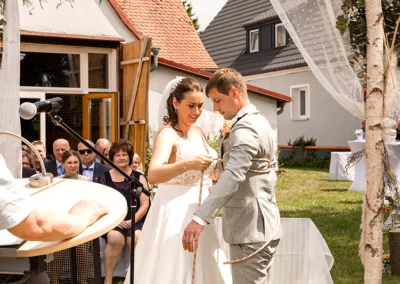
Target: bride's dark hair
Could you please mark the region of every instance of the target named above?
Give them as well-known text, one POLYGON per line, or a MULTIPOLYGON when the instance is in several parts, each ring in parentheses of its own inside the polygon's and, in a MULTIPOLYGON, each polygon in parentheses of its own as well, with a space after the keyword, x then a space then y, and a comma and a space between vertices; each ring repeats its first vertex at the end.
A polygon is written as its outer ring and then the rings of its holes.
POLYGON ((185 77, 180 80, 179 78, 175 79, 177 84, 175 89, 175 85, 173 82, 169 89, 170 89, 168 98, 166 102, 167 114, 163 119, 164 125, 169 124, 179 133, 183 135, 182 131, 176 127, 178 122, 178 118, 177 113, 173 105, 173 99, 174 97, 179 104, 184 98, 186 93, 190 91, 194 91, 203 92, 203 88, 198 81, 190 77, 185 77))

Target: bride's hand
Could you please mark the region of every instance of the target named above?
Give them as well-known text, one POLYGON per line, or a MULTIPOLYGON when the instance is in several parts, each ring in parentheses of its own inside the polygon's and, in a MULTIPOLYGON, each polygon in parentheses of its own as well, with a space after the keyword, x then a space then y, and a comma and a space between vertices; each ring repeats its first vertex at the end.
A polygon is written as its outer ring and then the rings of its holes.
POLYGON ((203 155, 201 154, 186 161, 185 164, 186 168, 189 170, 205 171, 210 165, 213 161, 213 160, 212 156, 208 155, 203 155))

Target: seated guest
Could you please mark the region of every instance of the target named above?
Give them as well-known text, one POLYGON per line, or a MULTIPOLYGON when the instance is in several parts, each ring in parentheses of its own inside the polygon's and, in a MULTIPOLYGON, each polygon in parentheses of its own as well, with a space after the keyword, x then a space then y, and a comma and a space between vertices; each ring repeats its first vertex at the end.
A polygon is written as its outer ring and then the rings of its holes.
POLYGON ((140 171, 138 172, 144 173, 143 164, 141 159, 137 153, 135 153, 133 157, 131 165, 130 164, 131 169, 135 170, 136 171, 140 171))
MULTIPOLYGON (((107 139, 103 138, 99 138, 96 142, 95 147, 98 152, 103 153, 104 148, 109 147, 111 146, 111 142, 107 139)), ((101 162, 101 158, 96 155, 96 158, 95 158, 97 162, 101 162)))
MULTIPOLYGON (((105 172, 109 171, 110 169, 109 167, 99 163, 95 161, 95 157, 96 157, 95 153, 82 143, 78 143, 78 151, 81 164, 79 168, 79 174, 89 177, 93 182, 98 182, 98 178, 105 172)), ((94 147, 94 143, 90 140, 86 140, 90 145, 94 147)))
MULTIPOLYGON (((126 204, 128 211, 124 220, 115 228, 104 236, 106 239, 107 244, 105 250, 105 277, 104 284, 111 284, 114 271, 120 259, 121 254, 125 244, 130 248, 131 240, 131 228, 132 224, 131 215, 131 185, 126 181, 124 176, 114 169, 109 170, 111 171, 106 172, 99 178, 99 182, 115 189, 121 193, 126 199, 126 204)), ((109 155, 112 162, 128 175, 137 178, 148 190, 148 185, 145 177, 139 172, 132 170, 129 165, 134 155, 133 146, 129 141, 121 139, 113 142, 110 148, 109 155)), ((143 223, 142 219, 149 207, 149 198, 142 193, 137 201, 137 210, 134 221, 135 231, 141 230, 143 223)))
POLYGON ((397 122, 397 129, 396 130, 397 132, 395 140, 400 140, 400 118, 397 122))
MULTIPOLYGON (((109 154, 110 146, 108 146, 104 148, 102 153, 105 157, 109 159, 109 154)), ((101 164, 109 166, 109 164, 103 159, 101 159, 101 164)))
POLYGON ((28 178, 37 173, 35 169, 33 167, 33 160, 30 155, 25 152, 22 152, 22 178, 28 178))
POLYGON ((39 153, 40 155, 40 157, 36 157, 35 153, 33 151, 32 156, 34 163, 35 169, 39 172, 41 172, 42 171, 40 165, 39 159, 40 159, 44 162, 48 161, 50 160, 46 158, 46 150, 45 146, 42 141, 38 140, 36 140, 32 142, 32 144, 39 153))
POLYGON ((21 145, 21 150, 24 155, 24 153, 27 154, 31 155, 31 149, 29 148, 30 147, 24 144, 21 145))
POLYGON ((47 172, 52 173, 54 177, 60 176, 64 174, 64 169, 62 163, 62 156, 65 151, 70 150, 70 146, 68 141, 64 139, 58 139, 54 141, 53 146, 53 151, 55 158, 56 159, 50 160, 45 162, 45 168, 47 172))
POLYGON ((78 180, 91 181, 89 177, 78 174, 80 164, 79 157, 77 152, 73 150, 68 150, 63 153, 62 158, 62 164, 65 171, 65 174, 60 176, 61 178, 78 179, 78 180))

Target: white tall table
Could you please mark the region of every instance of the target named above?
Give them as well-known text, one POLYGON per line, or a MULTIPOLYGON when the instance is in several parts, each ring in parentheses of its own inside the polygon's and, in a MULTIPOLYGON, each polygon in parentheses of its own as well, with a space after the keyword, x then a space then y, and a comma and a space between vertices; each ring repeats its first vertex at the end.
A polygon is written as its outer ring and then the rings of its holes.
MULTIPOLYGON (((366 191, 366 159, 364 155, 356 165, 355 163, 355 171, 354 180, 349 190, 356 191, 366 191)), ((389 144, 390 158, 390 163, 394 169, 397 176, 398 181, 400 182, 400 158, 400 142, 394 142, 389 144)), ((365 149, 365 141, 360 141, 354 140, 356 141, 347 141, 352 153, 355 153, 365 149)))
POLYGON ((331 156, 329 172, 330 180, 346 180, 353 181, 354 179, 354 167, 351 167, 346 171, 345 167, 347 163, 347 159, 351 156, 352 152, 331 152, 331 156))

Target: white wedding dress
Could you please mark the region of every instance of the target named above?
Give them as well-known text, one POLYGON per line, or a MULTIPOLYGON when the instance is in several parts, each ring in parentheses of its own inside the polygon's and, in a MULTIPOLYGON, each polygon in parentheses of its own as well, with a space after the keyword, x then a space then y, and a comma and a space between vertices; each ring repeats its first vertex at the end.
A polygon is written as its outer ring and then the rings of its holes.
MULTIPOLYGON (((153 201, 135 250, 135 283, 146 284, 192 284, 192 276, 193 254, 183 249, 182 238, 184 230, 192 219, 194 212, 198 206, 201 172, 197 171, 188 171, 171 180, 158 186, 157 192, 153 201)), ((216 226, 214 222, 205 226, 199 238, 199 248, 197 252, 195 280, 195 284, 232 284, 230 265, 223 265, 226 258, 218 239, 216 226)), ((177 161, 189 159, 202 153, 198 147, 194 146, 190 141, 179 138, 176 156, 177 161)), ((209 176, 212 166, 204 173, 202 195, 202 201, 208 196, 212 182, 209 176)), ((209 153, 216 157, 215 151, 207 145, 209 153)), ((124 284, 130 284, 129 270, 124 284)))

